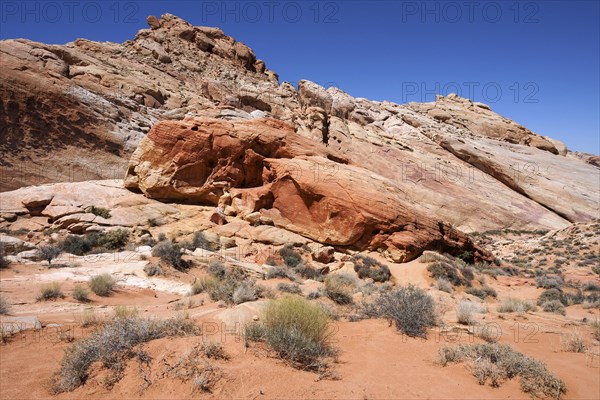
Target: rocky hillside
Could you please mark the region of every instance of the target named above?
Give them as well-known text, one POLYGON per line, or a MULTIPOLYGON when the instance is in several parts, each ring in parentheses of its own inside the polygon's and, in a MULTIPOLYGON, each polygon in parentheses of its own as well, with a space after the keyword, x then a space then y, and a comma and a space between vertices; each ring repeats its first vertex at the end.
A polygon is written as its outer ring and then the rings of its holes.
POLYGON ((162 200, 189 200, 216 205, 225 193, 233 198, 228 206, 240 213, 262 209, 281 226, 319 241, 337 244, 383 241, 406 250, 411 246, 401 232, 410 232, 417 222, 430 241, 437 219, 467 232, 502 228, 525 229, 555 229, 599 215, 599 169, 595 158, 569 152, 562 143, 539 135, 493 112, 487 105, 450 95, 430 103, 405 105, 354 98, 336 88, 324 88, 308 81, 280 84, 277 76, 248 47, 215 28, 195 27, 170 14, 148 18, 149 29, 141 30, 134 39, 121 44, 93 42, 83 39, 59 47, 20 39, 0 42, 0 103, 2 191, 39 183, 125 177, 127 187, 162 200))

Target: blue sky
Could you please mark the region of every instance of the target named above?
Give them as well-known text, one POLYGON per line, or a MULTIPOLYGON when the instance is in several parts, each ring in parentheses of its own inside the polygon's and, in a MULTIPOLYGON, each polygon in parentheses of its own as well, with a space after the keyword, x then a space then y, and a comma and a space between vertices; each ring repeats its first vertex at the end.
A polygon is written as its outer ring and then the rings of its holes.
POLYGON ((259 58, 280 75, 280 80, 295 83, 302 79, 308 79, 326 86, 334 85, 354 96, 403 103, 410 101, 433 101, 435 93, 457 92, 465 97, 490 104, 493 110, 520 123, 537 133, 563 140, 570 149, 600 154, 600 12, 599 1, 394 1, 251 1, 247 2, 191 1, 2 1, 0 5, 0 35, 2 39, 20 37, 50 43, 65 43, 80 37, 101 41, 121 42, 134 37, 136 30, 147 27, 144 17, 170 12, 196 25, 219 26, 228 34, 252 47, 259 58))

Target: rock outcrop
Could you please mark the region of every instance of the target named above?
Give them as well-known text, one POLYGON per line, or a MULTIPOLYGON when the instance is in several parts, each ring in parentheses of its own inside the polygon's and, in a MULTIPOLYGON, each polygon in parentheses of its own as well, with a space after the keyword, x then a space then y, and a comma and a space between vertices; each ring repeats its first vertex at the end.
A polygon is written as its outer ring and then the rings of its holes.
POLYGON ((266 68, 249 47, 224 34, 220 29, 194 26, 170 14, 148 19, 149 29, 140 30, 133 40, 122 43, 97 43, 82 39, 65 45, 48 45, 20 39, 0 41, 0 154, 0 191, 46 182, 120 178, 128 168, 127 186, 140 188, 148 197, 215 202, 223 192, 223 183, 230 182, 233 198, 230 207, 242 204, 255 212, 276 202, 273 190, 262 188, 266 179, 258 174, 269 159, 321 156, 337 167, 359 167, 390 183, 398 190, 401 202, 421 215, 436 218, 467 232, 502 228, 525 229, 555 229, 595 217, 600 211, 600 167, 596 156, 571 153, 562 143, 535 133, 493 112, 490 107, 452 94, 430 103, 398 104, 355 98, 335 87, 325 88, 308 81, 299 81, 297 90, 291 83, 279 83, 277 74, 266 68), (191 124, 192 119, 219 126, 215 144, 195 136, 194 143, 170 135, 167 130, 191 124), (285 157, 252 147, 261 145, 262 128, 267 141, 283 141, 285 150, 297 152, 285 157), (227 152, 234 148, 243 150, 234 161, 227 152), (170 125, 163 123, 147 134, 160 121, 178 121, 170 125), (245 130, 254 131, 254 136, 237 133, 245 130), (214 145, 221 153, 211 153, 214 145))

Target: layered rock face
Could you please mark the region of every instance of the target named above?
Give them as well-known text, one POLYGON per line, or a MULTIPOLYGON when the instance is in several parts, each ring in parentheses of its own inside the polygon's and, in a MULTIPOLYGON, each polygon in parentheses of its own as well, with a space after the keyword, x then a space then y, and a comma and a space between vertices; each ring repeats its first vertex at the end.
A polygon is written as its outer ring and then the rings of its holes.
MULTIPOLYGON (((402 105, 355 98, 337 88, 325 88, 308 81, 299 82, 297 88, 286 82, 280 84, 275 73, 268 70, 251 49, 215 28, 195 27, 170 14, 148 19, 149 29, 141 30, 133 40, 121 44, 97 43, 81 39, 61 47, 21 40, 0 41, 0 105, 2 169, 1 191, 39 182, 121 178, 127 169, 127 185, 155 198, 216 203, 225 185, 245 193, 237 201, 282 213, 283 201, 272 200, 272 187, 257 198, 254 192, 270 181, 261 174, 270 161, 275 171, 282 159, 318 157, 328 160, 324 168, 361 168, 366 182, 386 182, 397 190, 396 203, 422 216, 436 218, 467 232, 502 228, 525 229, 555 229, 599 215, 600 173, 595 156, 570 153, 562 143, 539 135, 493 112, 488 106, 450 95, 431 103, 402 105), (277 143, 292 155, 273 154, 265 143, 277 143), (172 136, 177 132, 206 132, 214 128, 213 136, 172 136), (126 162, 137 147, 129 167, 126 162)), ((358 193, 359 188, 338 186, 338 192, 358 193)), ((297 232, 311 229, 295 223, 297 232)), ((271 185, 283 188, 285 179, 271 185)))
POLYGON ((354 247, 360 249, 381 250, 394 261, 402 262, 411 260, 427 249, 436 249, 459 255, 466 251, 472 252, 475 260, 489 260, 491 256, 486 251, 476 248, 464 234, 421 212, 414 202, 403 200, 407 197, 394 182, 351 163, 340 153, 294 132, 293 127, 275 119, 262 118, 246 121, 230 122, 214 119, 187 119, 183 121, 165 121, 155 125, 132 156, 125 184, 127 188, 140 191, 152 198, 191 201, 221 206, 227 215, 245 217, 258 211, 278 227, 297 233, 323 244, 354 247))

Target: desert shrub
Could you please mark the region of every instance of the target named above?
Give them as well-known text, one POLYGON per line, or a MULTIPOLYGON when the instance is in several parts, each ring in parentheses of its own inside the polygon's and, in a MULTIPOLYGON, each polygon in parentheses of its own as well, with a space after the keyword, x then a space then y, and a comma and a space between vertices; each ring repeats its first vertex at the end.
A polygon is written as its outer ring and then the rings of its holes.
POLYGON ((296 367, 307 369, 317 369, 323 365, 323 358, 334 355, 335 351, 330 345, 330 337, 333 333, 330 327, 330 321, 326 313, 318 306, 298 296, 288 296, 277 300, 271 300, 266 306, 260 323, 251 324, 246 327, 245 336, 248 341, 264 340, 275 353, 282 359, 292 363, 296 367))
POLYGON ((107 219, 111 218, 110 212, 108 209, 101 207, 92 206, 87 209, 86 208, 86 212, 91 213, 97 216, 107 219))
POLYGON ((115 372, 117 380, 124 367, 124 361, 135 354, 132 350, 136 345, 167 336, 172 336, 196 334, 197 330, 191 321, 178 318, 162 321, 143 319, 136 316, 129 316, 121 318, 115 318, 88 337, 75 342, 65 350, 65 354, 60 364, 60 369, 52 376, 51 391, 55 394, 71 391, 84 384, 88 376, 89 369, 94 363, 99 361, 103 367, 115 372))
POLYGON ((91 244, 86 237, 75 235, 68 235, 61 244, 62 249, 67 253, 75 255, 81 256, 87 253, 92 250, 91 244))
POLYGON ((110 274, 103 274, 101 275, 92 276, 89 281, 88 284, 90 288, 96 295, 105 297, 110 295, 113 291, 116 281, 110 274))
POLYGON ((89 296, 89 291, 84 286, 80 285, 75 285, 72 291, 72 295, 74 299, 80 302, 88 302, 90 301, 89 296))
POLYGON ((37 251, 37 256, 42 259, 48 262, 49 266, 51 266, 51 261, 56 258, 62 253, 62 249, 60 247, 52 245, 43 245, 45 246, 40 246, 37 251))
POLYGON ((101 235, 98 241, 98 245, 106 248, 110 250, 116 250, 124 248, 127 244, 129 240, 129 231, 122 229, 117 229, 106 232, 101 235))
POLYGON ((0 296, 0 315, 8 314, 10 310, 10 305, 6 299, 4 297, 0 296))
POLYGON ((279 253, 283 260, 285 264, 289 267, 293 268, 299 265, 302 261, 301 255, 293 248, 293 245, 288 244, 279 249, 279 253))
POLYGON ((436 325, 436 318, 433 299, 423 290, 413 285, 409 285, 380 295, 375 301, 373 311, 376 316, 382 317, 394 322, 398 330, 411 337, 420 336, 425 336, 425 328, 436 325))
POLYGON ((322 281, 324 278, 322 274, 316 269, 302 262, 295 268, 296 273, 300 275, 302 277, 306 279, 309 279, 318 281, 322 281))
POLYGON ((212 242, 207 239, 203 231, 198 231, 194 233, 191 245, 193 249, 199 248, 212 251, 219 250, 220 246, 219 243, 212 242))
POLYGON ((223 348, 221 344, 216 342, 208 342, 210 343, 203 344, 201 348, 201 352, 203 353, 205 357, 212 359, 219 360, 229 360, 230 356, 227 353, 223 348))
POLYGON ((147 276, 151 277, 153 276, 160 275, 164 274, 162 269, 159 265, 155 264, 147 264, 143 269, 147 276))
POLYGON ((279 291, 288 293, 293 294, 297 294, 302 295, 302 291, 298 284, 278 283, 277 288, 279 291))
POLYGON ((497 311, 501 313, 513 313, 511 312, 525 313, 530 311, 534 311, 536 309, 535 305, 531 302, 519 299, 513 298, 508 298, 501 301, 497 307, 497 311))
POLYGON ((244 281, 239 284, 234 291, 232 296, 232 300, 234 304, 240 304, 246 302, 253 301, 257 299, 257 295, 254 286, 254 282, 244 281))
POLYGON ((209 274, 219 279, 223 279, 225 277, 226 273, 226 268, 224 264, 220 261, 216 260, 213 260, 209 262, 208 269, 209 274))
POLYGON ((354 270, 356 271, 360 279, 366 278, 370 278, 377 282, 384 282, 390 279, 391 275, 389 268, 385 265, 374 259, 368 256, 357 254, 351 258, 351 261, 354 265, 354 270))
POLYGON ((326 295, 337 304, 351 304, 353 300, 352 296, 356 287, 353 278, 344 274, 332 274, 327 276, 324 282, 324 287, 326 295))
POLYGON ((275 267, 270 267, 267 271, 266 275, 266 279, 285 278, 289 279, 293 281, 296 279, 294 273, 287 268, 286 267, 282 267, 274 266, 275 267))
POLYGON ((96 314, 95 308, 84 309, 81 313, 74 314, 74 318, 77 323, 82 327, 88 327, 97 325, 102 322, 102 318, 96 314))
POLYGON ((419 261, 423 263, 429 263, 437 261, 448 261, 447 257, 441 254, 434 252, 430 251, 426 251, 428 252, 424 252, 419 258, 419 261))
POLYGON ((475 335, 488 343, 496 343, 503 333, 499 330, 493 325, 485 324, 482 326, 475 327, 475 335))
MULTIPOLYGON (((0 269, 3 269, 8 268, 9 264, 8 258, 7 260, 2 253, 1 255, 0 253, 0 269)), ((1 247, 0 250, 1 252, 1 247)))
POLYGON ((64 294, 62 293, 60 284, 56 283, 52 283, 42 287, 41 291, 37 298, 38 301, 54 300, 60 298, 64 298, 64 294))
POLYGON ((554 288, 548 289, 543 291, 540 295, 537 302, 539 306, 544 303, 553 301, 557 301, 561 303, 566 306, 569 302, 568 296, 559 290, 554 288))
POLYGON ((160 258, 164 262, 170 265, 174 268, 180 271, 186 271, 189 267, 189 263, 182 259, 181 249, 179 245, 168 241, 160 241, 152 250, 152 255, 160 258))
POLYGON ((206 280, 201 279, 199 280, 195 280, 192 285, 190 289, 190 293, 191 295, 195 295, 201 293, 203 293, 206 289, 206 280))
POLYGON ((551 276, 545 275, 537 278, 536 279, 536 286, 539 287, 546 289, 553 289, 551 288, 560 289, 564 284, 564 282, 561 277, 557 276, 551 276))
POLYGON ((555 313, 562 315, 566 315, 566 311, 564 306, 560 301, 556 300, 551 300, 545 302, 541 304, 541 308, 546 312, 550 312, 555 313))
POLYGON ((600 318, 595 318, 590 324, 590 325, 592 328, 592 334, 594 338, 598 341, 600 341, 600 318))
POLYGON ((321 290, 316 290, 311 292, 305 297, 310 300, 314 300, 324 296, 327 295, 321 290))
POLYGON ((551 373, 542 362, 526 356, 507 345, 492 343, 482 344, 462 344, 455 347, 443 346, 439 352, 439 362, 444 366, 451 363, 468 362, 473 374, 483 386, 489 381, 490 385, 494 387, 500 386, 503 381, 514 378, 519 377, 522 391, 529 394, 533 397, 544 398, 558 398, 567 391, 564 382, 551 373))
POLYGON ((581 353, 585 352, 586 348, 585 342, 581 333, 577 330, 573 330, 566 335, 562 338, 561 345, 562 351, 569 352, 581 353))
POLYGON ((600 286, 594 282, 590 281, 589 281, 582 284, 581 289, 583 291, 593 291, 595 292, 600 291, 600 286))
POLYGON ((441 277, 437 279, 435 287, 439 290, 448 293, 452 293, 453 291, 452 284, 446 279, 442 277, 441 277))
POLYGON ((479 310, 478 305, 469 301, 465 301, 463 300, 458 303, 456 310, 457 322, 467 325, 471 325, 475 324, 474 314, 479 310))
POLYGON ((128 318, 137 317, 139 313, 139 310, 135 307, 129 307, 122 305, 117 305, 113 310, 113 314, 114 318, 128 318))
POLYGON ((277 262, 275 258, 271 256, 270 256, 266 259, 265 263, 270 266, 277 266, 277 262))
POLYGON ((456 286, 468 285, 469 281, 463 276, 461 272, 457 266, 449 262, 443 261, 436 261, 428 266, 427 269, 431 277, 435 279, 443 278, 450 282, 456 286))
POLYGON ((497 297, 497 295, 496 291, 492 288, 488 286, 483 286, 480 288, 471 287, 465 290, 465 293, 473 295, 482 299, 484 299, 488 297, 497 297))

